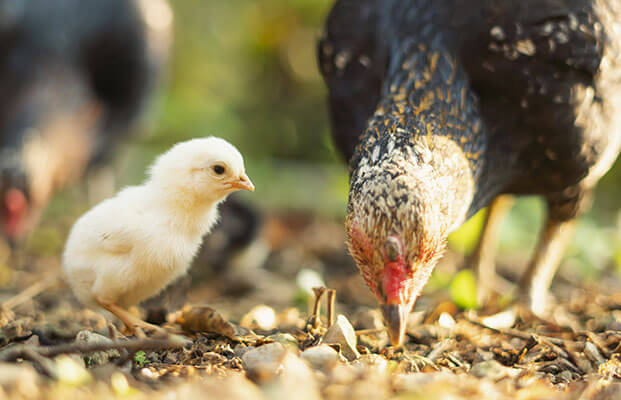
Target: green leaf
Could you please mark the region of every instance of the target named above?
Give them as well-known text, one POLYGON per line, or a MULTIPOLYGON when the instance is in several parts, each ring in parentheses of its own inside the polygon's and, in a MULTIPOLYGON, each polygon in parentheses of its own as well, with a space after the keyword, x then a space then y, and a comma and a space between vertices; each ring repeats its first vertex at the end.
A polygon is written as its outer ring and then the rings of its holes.
POLYGON ((470 254, 476 246, 485 220, 486 213, 486 209, 480 211, 467 221, 460 228, 449 235, 448 240, 449 245, 451 248, 464 254, 470 254))
POLYGON ((475 278, 471 270, 462 270, 456 274, 450 286, 450 291, 451 297, 454 303, 461 308, 466 309, 473 309, 477 308, 477 291, 475 278))
POLYGON ((138 351, 137 353, 136 351, 134 358, 137 365, 137 366, 141 368, 148 364, 148 359, 147 361, 146 355, 144 351, 138 351))
POLYGON ((392 373, 396 371, 399 365, 400 364, 396 361, 394 360, 389 360, 387 366, 387 368, 388 372, 392 373))

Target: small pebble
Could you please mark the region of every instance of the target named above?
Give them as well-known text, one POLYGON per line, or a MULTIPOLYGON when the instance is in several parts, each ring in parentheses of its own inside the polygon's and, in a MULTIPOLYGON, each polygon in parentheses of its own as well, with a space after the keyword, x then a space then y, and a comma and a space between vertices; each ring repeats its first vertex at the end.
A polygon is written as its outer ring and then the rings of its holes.
POLYGON ((506 377, 514 377, 520 374, 520 370, 518 369, 507 367, 501 364, 495 360, 490 360, 488 361, 483 361, 473 365, 470 371, 471 374, 477 377, 482 378, 486 378, 494 380, 498 380, 502 379, 506 377))
MULTIPOLYGON (((120 358, 119 350, 113 349, 111 350, 94 352, 84 356, 84 361, 89 365, 102 365, 106 363, 111 359, 120 358)), ((75 343, 94 344, 105 344, 112 343, 112 340, 105 336, 86 330, 82 330, 76 336, 75 343)))
POLYGON ((145 378, 152 380, 158 379, 157 378, 157 376, 151 369, 147 368, 142 368, 140 371, 140 375, 145 378))
POLYGON ((297 354, 299 351, 298 342, 294 336, 288 333, 277 333, 266 337, 272 340, 283 345, 290 351, 297 354))
POLYGON ((333 368, 340 359, 340 356, 335 349, 323 343, 322 345, 311 347, 303 351, 299 356, 310 364, 312 368, 319 370, 328 370, 333 368))
POLYGON ((417 391, 442 377, 446 377, 453 379, 454 375, 447 372, 433 373, 422 373, 395 374, 393 378, 393 389, 398 392, 402 391, 409 392, 417 391))
POLYGON ((589 359, 589 360, 597 366, 602 365, 605 361, 604 359, 601 355, 595 344, 591 342, 586 342, 585 344, 584 353, 589 359))
POLYGON ((515 307, 511 307, 505 311, 500 312, 496 314, 481 318, 481 322, 485 325, 489 327, 497 329, 508 328, 512 327, 515 323, 517 315, 515 307))
POLYGON ((490 31, 491 36, 496 40, 501 41, 505 39, 506 38, 505 34, 503 30, 500 26, 494 26, 490 31))
POLYGON ((341 352, 347 360, 352 361, 360 357, 360 355, 356 349, 357 341, 354 329, 351 324, 344 315, 338 315, 335 323, 331 326, 323 337, 322 342, 328 344, 339 344, 341 347, 341 352))
POLYGON ((529 39, 524 39, 526 40, 520 40, 516 42, 516 48, 518 52, 522 54, 527 56, 531 56, 535 55, 536 51, 536 48, 533 42, 529 39))
POLYGON ((572 381, 573 380, 573 376, 570 370, 565 370, 560 373, 557 376, 558 379, 566 383, 568 383, 572 381))
POLYGON ((294 354, 287 352, 282 360, 282 370, 279 376, 273 381, 261 387, 267 399, 289 399, 294 398, 297 400, 318 400, 321 398, 314 374, 307 364, 294 354))
POLYGON ((361 355, 359 359, 352 363, 354 366, 361 367, 366 371, 370 371, 371 370, 380 374, 385 374, 388 370, 388 362, 385 358, 380 355, 371 353, 372 354, 367 354, 361 355))
POLYGON ((275 328, 277 319, 274 309, 266 305, 257 305, 242 317, 240 324, 243 327, 250 329, 270 330, 275 328))
POLYGON ((445 312, 443 312, 439 317, 438 321, 439 325, 445 328, 450 329, 454 328, 454 327, 456 323, 453 317, 449 314, 445 312))
POLYGON ((244 367, 249 374, 249 376, 255 380, 269 379, 279 373, 282 369, 282 363, 287 353, 286 348, 280 343, 275 342, 263 345, 244 352, 241 357, 244 367))

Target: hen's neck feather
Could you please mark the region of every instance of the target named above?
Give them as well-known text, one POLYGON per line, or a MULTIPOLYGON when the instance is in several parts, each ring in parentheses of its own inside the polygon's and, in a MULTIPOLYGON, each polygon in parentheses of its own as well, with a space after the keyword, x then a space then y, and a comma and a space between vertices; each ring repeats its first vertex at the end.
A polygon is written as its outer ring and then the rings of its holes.
POLYGON ((434 210, 432 218, 447 233, 460 225, 469 213, 478 178, 483 165, 487 142, 487 133, 480 117, 476 98, 469 87, 466 74, 453 56, 441 46, 441 41, 436 41, 435 47, 429 48, 426 44, 406 43, 390 65, 383 96, 363 135, 351 161, 351 193, 389 189, 382 181, 390 182, 400 175, 407 175, 415 182, 419 182, 410 194, 429 211, 434 210), (368 180, 373 180, 375 188, 364 186, 368 180))

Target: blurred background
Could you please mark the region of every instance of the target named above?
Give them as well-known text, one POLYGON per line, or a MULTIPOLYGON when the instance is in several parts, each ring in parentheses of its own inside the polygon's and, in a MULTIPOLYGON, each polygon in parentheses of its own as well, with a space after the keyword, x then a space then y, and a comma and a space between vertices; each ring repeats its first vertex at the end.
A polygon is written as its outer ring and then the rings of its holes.
MULTIPOLYGON (((249 257, 265 272, 284 277, 281 282, 271 276, 270 283, 282 283, 282 302, 294 301, 298 293, 285 288, 295 278, 301 290, 320 279, 339 288, 345 299, 373 303, 344 248, 342 226, 347 196, 348 182, 346 167, 332 145, 327 115, 326 90, 316 66, 316 41, 332 0, 248 0, 214 1, 172 0, 173 40, 167 63, 137 132, 121 145, 110 163, 54 195, 38 226, 26 239, 21 249, 12 253, 4 246, 0 263, 0 288, 16 284, 29 271, 41 271, 35 265, 46 263, 57 265, 68 230, 77 217, 96 201, 111 194, 120 187, 141 182, 145 175, 145 168, 155 156, 179 141, 206 135, 221 136, 235 144, 245 156, 248 174, 256 185, 256 192, 245 194, 236 200, 249 205, 261 221, 249 257)), ((596 282, 604 277, 621 277, 621 164, 616 166, 599 184, 593 209, 580 223, 557 279, 561 282, 596 282)), ((499 265, 505 275, 516 278, 530 256, 542 222, 543 204, 536 198, 521 198, 503 228, 498 259, 499 265)), ((454 272, 461 268, 476 243, 484 216, 480 213, 450 237, 450 251, 430 282, 427 291, 469 292, 470 282, 454 282, 454 272)), ((210 271, 223 267, 199 262, 192 272, 198 285, 208 285, 210 271)), ((195 300, 224 301, 207 288, 193 295, 195 300)), ((238 289, 242 292, 263 287, 255 282, 238 289)), ((463 305, 471 304, 473 298, 457 299, 463 305)))

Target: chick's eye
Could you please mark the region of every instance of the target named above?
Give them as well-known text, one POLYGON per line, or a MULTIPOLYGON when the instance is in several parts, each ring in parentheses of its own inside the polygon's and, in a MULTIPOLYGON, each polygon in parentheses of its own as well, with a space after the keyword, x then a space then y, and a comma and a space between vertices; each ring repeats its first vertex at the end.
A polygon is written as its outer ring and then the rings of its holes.
POLYGON ((225 168, 221 165, 216 165, 212 167, 213 171, 218 175, 222 175, 225 171, 225 168))

